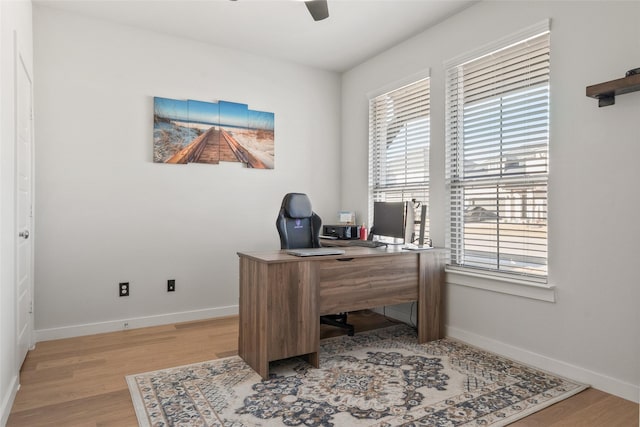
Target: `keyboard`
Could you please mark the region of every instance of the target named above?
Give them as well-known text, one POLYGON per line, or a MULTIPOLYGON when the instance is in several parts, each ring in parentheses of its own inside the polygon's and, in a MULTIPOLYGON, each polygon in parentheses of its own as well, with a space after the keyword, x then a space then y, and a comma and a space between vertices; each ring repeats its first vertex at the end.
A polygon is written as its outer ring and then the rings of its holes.
POLYGON ((379 241, 363 240, 350 240, 348 244, 350 246, 357 246, 362 247, 375 248, 383 246, 387 247, 387 244, 379 241))

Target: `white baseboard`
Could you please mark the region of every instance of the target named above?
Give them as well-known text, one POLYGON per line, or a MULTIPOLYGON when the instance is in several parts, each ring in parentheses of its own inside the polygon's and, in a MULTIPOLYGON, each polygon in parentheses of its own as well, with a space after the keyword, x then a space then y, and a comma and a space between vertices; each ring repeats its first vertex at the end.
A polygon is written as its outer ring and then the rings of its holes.
POLYGON ((86 324, 67 326, 55 328, 35 330, 36 342, 46 341, 88 335, 146 327, 213 318, 234 315, 238 315, 238 305, 221 307, 189 311, 150 316, 120 319, 110 321, 86 324), (123 326, 127 324, 126 328, 123 326))
MULTIPOLYGON (((596 372, 559 360, 555 359, 498 341, 454 327, 445 326, 445 335, 451 337, 480 348, 554 374, 587 384, 595 388, 640 404, 640 386, 596 372)), ((387 316, 415 326, 416 320, 415 307, 413 313, 409 314, 409 305, 387 306, 384 312, 387 316)), ((383 313, 382 308, 373 310, 379 313, 383 313)))
POLYGON ((7 389, 6 394, 2 398, 2 403, 0 407, 0 426, 5 426, 8 420, 11 410, 13 404, 19 387, 19 376, 15 375, 11 380, 10 385, 7 389))
MULTIPOLYGON (((539 354, 454 327, 445 327, 446 335, 480 348, 573 380, 588 384, 595 388, 640 404, 640 386, 636 385, 562 361, 539 354)), ((223 307, 143 317, 116 320, 112 321, 47 329, 36 330, 36 342, 124 330, 123 324, 128 322, 128 329, 146 327, 234 315, 238 315, 238 306, 223 307)), ((410 324, 415 324, 416 318, 415 312, 410 316, 407 306, 399 306, 386 307, 385 315, 410 324)), ((13 400, 17 391, 18 381, 16 376, 14 388, 10 394, 4 398, 3 405, 7 404, 7 398, 13 400)), ((382 314, 382 309, 374 310, 382 314)), ((3 406, 3 420, 5 415, 3 406)))
POLYGON ((497 354, 563 377, 587 384, 595 388, 640 404, 640 386, 636 385, 556 359, 539 354, 460 329, 453 327, 445 327, 446 336, 457 339, 466 343, 497 354))

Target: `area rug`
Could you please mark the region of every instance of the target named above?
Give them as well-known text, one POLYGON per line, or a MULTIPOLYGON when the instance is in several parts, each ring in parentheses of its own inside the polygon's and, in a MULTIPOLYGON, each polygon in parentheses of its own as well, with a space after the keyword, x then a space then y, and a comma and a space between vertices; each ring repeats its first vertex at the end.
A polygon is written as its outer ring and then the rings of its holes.
POLYGON ((140 426, 215 426, 238 427, 277 426, 379 426, 503 426, 584 390, 586 386, 515 362, 450 339, 418 344, 414 330, 406 325, 398 325, 383 329, 321 341, 320 369, 313 368, 299 357, 271 363, 269 380, 263 380, 238 356, 129 376, 127 380, 140 426))

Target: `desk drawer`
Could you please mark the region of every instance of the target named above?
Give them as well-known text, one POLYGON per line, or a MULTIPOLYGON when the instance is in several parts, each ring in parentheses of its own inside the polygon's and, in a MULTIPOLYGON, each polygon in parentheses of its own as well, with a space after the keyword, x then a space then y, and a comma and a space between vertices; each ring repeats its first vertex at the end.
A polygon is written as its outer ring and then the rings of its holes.
POLYGON ((320 293, 320 315, 371 308, 418 300, 418 254, 408 254, 400 256, 381 256, 362 258, 356 258, 341 261, 335 259, 322 261, 319 269, 320 293))

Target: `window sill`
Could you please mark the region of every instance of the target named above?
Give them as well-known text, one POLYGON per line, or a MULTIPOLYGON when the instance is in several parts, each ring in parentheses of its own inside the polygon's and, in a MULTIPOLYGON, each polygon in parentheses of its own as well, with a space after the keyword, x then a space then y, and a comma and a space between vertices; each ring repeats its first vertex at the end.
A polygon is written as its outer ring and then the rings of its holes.
POLYGON ((446 282, 449 284, 469 287, 517 296, 549 302, 555 302, 556 298, 555 293, 555 287, 548 284, 493 275, 479 273, 447 266, 445 270, 446 274, 446 282))

